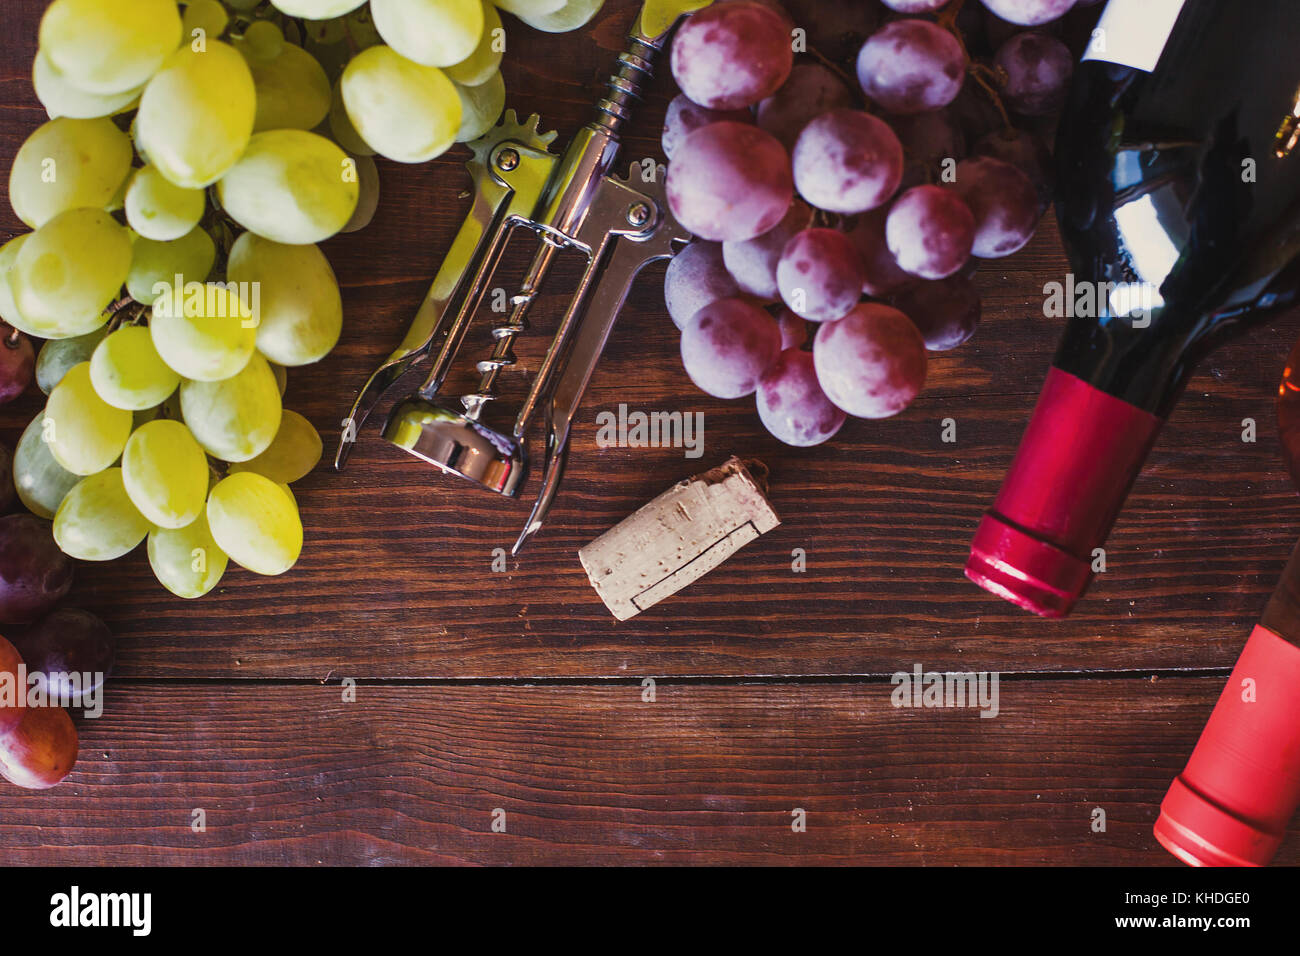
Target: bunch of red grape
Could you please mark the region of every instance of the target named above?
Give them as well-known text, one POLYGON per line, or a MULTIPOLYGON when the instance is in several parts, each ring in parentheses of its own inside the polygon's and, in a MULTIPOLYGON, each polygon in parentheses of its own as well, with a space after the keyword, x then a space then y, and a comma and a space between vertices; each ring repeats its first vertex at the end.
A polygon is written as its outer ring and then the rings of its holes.
MULTIPOLYGON (((13 453, 0 443, 0 623, 6 635, 0 637, 0 777, 27 789, 44 789, 59 783, 75 765, 79 740, 71 718, 60 704, 80 705, 86 692, 98 691, 114 660, 114 644, 111 632, 100 619, 86 611, 57 607, 73 585, 73 561, 56 545, 50 522, 28 513, 11 514, 20 499, 13 478, 13 453), (88 683, 72 675, 92 675, 88 683), (34 686, 39 691, 33 699, 28 692, 34 686)), ((21 396, 34 380, 35 359, 30 341, 19 332, 3 327, 6 333, 0 347, 0 405, 21 396)))
POLYGON ((1065 99, 1075 59, 1056 21, 1077 4, 1072 0, 888 0, 859 0, 831 5, 789 0, 790 13, 776 0, 720 0, 684 22, 673 43, 670 67, 681 90, 666 115, 662 145, 669 160, 667 191, 673 213, 697 238, 669 266, 665 288, 667 308, 680 330, 684 368, 698 387, 717 398, 755 396, 760 417, 773 436, 792 446, 814 446, 835 435, 848 417, 885 418, 906 409, 926 382, 927 352, 952 349, 971 338, 980 320, 981 302, 972 280, 978 260, 1011 256, 1030 241, 1051 198, 1049 128, 1065 99))

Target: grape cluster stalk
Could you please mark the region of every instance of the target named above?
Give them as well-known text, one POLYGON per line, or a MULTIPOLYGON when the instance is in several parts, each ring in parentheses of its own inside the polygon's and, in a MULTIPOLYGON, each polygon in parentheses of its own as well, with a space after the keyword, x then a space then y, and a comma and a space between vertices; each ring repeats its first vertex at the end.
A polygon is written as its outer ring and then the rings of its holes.
POLYGON ((873 0, 829 5, 797 0, 720 0, 685 21, 673 42, 671 68, 680 91, 666 114, 662 145, 669 160, 667 191, 674 214, 697 238, 668 268, 664 301, 681 335, 681 357, 688 376, 704 393, 729 400, 754 395, 759 417, 774 438, 798 448, 826 442, 852 417, 877 419, 906 409, 925 386, 929 353, 954 349, 975 335, 982 308, 973 278, 980 260, 1009 257, 1030 242, 1051 199, 1050 135, 1066 98, 1075 60, 1097 15, 1093 0, 873 0))

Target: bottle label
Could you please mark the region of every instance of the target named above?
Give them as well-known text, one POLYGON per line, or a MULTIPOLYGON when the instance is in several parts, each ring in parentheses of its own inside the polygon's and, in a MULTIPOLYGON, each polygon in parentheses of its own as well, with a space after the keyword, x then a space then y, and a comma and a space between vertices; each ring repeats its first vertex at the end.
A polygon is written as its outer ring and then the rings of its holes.
POLYGON ((1154 71, 1168 42, 1178 18, 1187 0, 1110 0, 1098 23, 1083 59, 1115 63, 1147 72, 1154 71))

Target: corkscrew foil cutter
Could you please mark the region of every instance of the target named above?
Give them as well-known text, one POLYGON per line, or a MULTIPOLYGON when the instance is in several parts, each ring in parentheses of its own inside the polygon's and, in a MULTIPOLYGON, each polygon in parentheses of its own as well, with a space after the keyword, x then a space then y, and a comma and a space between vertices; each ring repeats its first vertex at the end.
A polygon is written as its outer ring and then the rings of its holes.
POLYGON ((556 133, 541 133, 537 114, 522 123, 511 109, 487 135, 470 144, 473 156, 467 165, 474 183, 473 205, 400 347, 367 380, 346 418, 334 463, 342 471, 362 425, 400 378, 431 355, 435 356, 429 377, 415 393, 394 407, 382 432, 389 441, 444 471, 511 498, 518 493, 528 471, 527 436, 539 408, 545 406, 546 439, 543 477, 532 512, 511 553, 516 554, 543 525, 562 481, 573 422, 608 338, 637 276, 649 264, 670 257, 692 237, 671 215, 659 170, 647 183, 635 163, 627 180, 612 175, 620 147, 620 134, 653 74, 653 65, 680 15, 707 5, 710 0, 646 0, 592 121, 582 128, 562 155, 550 151, 556 133), (584 253, 588 264, 508 435, 480 421, 484 409, 496 398, 494 390, 500 369, 516 364, 514 338, 527 330, 527 314, 558 254, 569 251, 584 253), (478 390, 459 398, 459 410, 439 394, 516 228, 532 230, 540 242, 505 322, 493 328, 494 350, 477 364, 478 390))

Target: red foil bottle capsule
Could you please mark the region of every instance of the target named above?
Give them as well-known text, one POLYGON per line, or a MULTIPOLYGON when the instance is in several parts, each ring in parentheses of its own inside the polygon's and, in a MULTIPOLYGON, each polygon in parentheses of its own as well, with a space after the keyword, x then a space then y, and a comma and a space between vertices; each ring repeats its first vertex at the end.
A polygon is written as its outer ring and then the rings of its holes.
POLYGON ((976 583, 1022 607, 1053 618, 1066 615, 1088 585, 1094 549, 1102 546, 1159 428, 1176 404, 1199 360, 1235 332, 1295 301, 1300 287, 1300 149, 1277 141, 1279 127, 1295 115, 1300 67, 1275 53, 1278 37, 1300 37, 1300 3, 1290 0, 1226 3, 1216 0, 1109 0, 1099 30, 1125 42, 1091 47, 1076 70, 1057 143, 1057 217, 1071 270, 1044 288, 1044 314, 1068 320, 1041 399, 1004 486, 976 534, 966 573, 976 583))
MULTIPOLYGON (((1267 864, 1275 854, 1300 801, 1300 647, 1261 624, 1254 630, 1183 772, 1176 779, 1163 801, 1153 833, 1162 845, 1185 863, 1198 866, 1254 866, 1267 864)), ((1288 570, 1300 584, 1300 551, 1288 570)))
MULTIPOLYGON (((1184 771, 1175 780, 1163 802, 1154 835, 1170 852, 1191 865, 1264 865, 1274 856, 1300 800, 1300 547, 1296 549, 1230 677, 1184 771)), ((1277 404, 1284 457, 1293 481, 1300 487, 1300 382, 1296 382, 1300 343, 1287 360, 1277 404)))
POLYGON ((970 579, 986 589, 1044 617, 1066 616, 1090 582, 1094 549, 1103 544, 1159 431, 1161 420, 1053 366, 1011 469, 993 506, 979 525, 965 573, 970 579))

